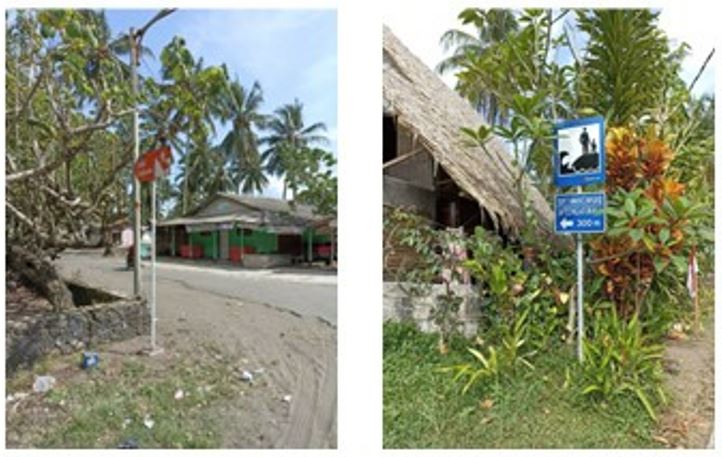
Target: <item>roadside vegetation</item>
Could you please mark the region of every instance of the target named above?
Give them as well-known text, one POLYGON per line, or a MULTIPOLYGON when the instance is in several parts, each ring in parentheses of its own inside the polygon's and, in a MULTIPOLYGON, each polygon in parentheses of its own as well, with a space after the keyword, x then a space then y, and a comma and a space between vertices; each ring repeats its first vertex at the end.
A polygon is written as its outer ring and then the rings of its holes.
POLYGON ((12 447, 69 448, 115 448, 121 446, 149 448, 218 448, 222 443, 222 429, 219 419, 213 415, 213 408, 243 393, 248 386, 218 352, 205 347, 195 358, 188 355, 151 361, 146 356, 118 355, 103 351, 100 366, 89 370, 79 370, 80 353, 46 359, 31 370, 21 371, 8 381, 8 392, 12 399, 8 404, 8 445, 12 447), (35 376, 51 374, 57 378, 58 384, 46 393, 32 393, 35 376))
POLYGON ((643 410, 626 397, 599 404, 589 402, 581 393, 580 385, 573 381, 580 378, 572 348, 562 344, 540 355, 534 362, 535 369, 521 370, 516 375, 505 375, 491 382, 476 382, 464 395, 460 391, 461 386, 442 368, 454 364, 469 363, 468 340, 458 337, 452 338, 449 354, 443 355, 436 350, 436 335, 423 334, 408 324, 387 323, 384 328, 384 447, 389 448, 433 447, 437 448, 585 448, 660 447, 652 438, 652 421, 643 410))
MULTIPOLYGON (((384 325, 384 437, 385 447, 658 447, 653 430, 670 399, 664 389, 662 357, 667 334, 696 329, 703 309, 696 308, 687 286, 688 264, 694 257, 702 273, 701 288, 710 288, 714 251, 713 222, 714 97, 691 94, 697 78, 688 85, 679 76, 686 45, 674 48, 658 25, 657 14, 647 10, 488 10, 464 9, 458 16, 465 29, 448 31, 441 42, 454 50, 438 69, 457 73, 459 93, 476 106, 489 124, 461 127, 465 137, 483 153, 492 134, 507 140, 519 172, 516 185, 526 224, 519 236, 503 238, 479 227, 471 236, 432 228, 415 214, 400 209, 387 214, 385 231, 417 254, 415 264, 397 274, 410 296, 429 294, 432 281, 447 285, 435 299, 434 320, 440 333, 426 336, 400 323, 384 325), (527 185, 537 185, 550 203, 554 195, 551 162, 554 121, 593 115, 604 115, 607 128, 607 233, 586 237, 584 364, 579 364, 574 353, 575 266, 573 253, 565 241, 540 239, 539 220, 527 201, 527 185), (456 315, 464 299, 450 286, 460 280, 469 273, 482 312, 476 337, 469 339, 459 336, 456 315), (461 246, 470 254, 467 260, 444 251, 447 246, 461 246), (560 34, 552 36, 552 26, 566 17, 576 19, 565 23, 560 34)), ((713 307, 713 294, 708 294, 705 306, 713 307)))

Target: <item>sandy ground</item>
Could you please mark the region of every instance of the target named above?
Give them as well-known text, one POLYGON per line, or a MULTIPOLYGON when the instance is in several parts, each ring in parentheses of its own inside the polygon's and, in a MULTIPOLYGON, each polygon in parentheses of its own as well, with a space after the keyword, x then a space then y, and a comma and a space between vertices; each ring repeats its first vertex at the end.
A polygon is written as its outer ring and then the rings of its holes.
POLYGON ((664 359, 666 369, 665 384, 671 396, 669 407, 660 420, 659 440, 670 447, 679 448, 708 448, 714 427, 714 319, 711 319, 702 333, 685 340, 668 342, 664 359))
MULTIPOLYGON (((337 394, 336 329, 322 318, 303 315, 271 305, 252 302, 223 294, 216 294, 187 282, 158 279, 158 320, 158 338, 160 346, 171 352, 191 351, 203 344, 211 344, 217 347, 242 369, 262 369, 269 388, 256 390, 252 395, 245 395, 223 405, 216 412, 223 422, 224 447, 320 448, 336 447, 337 394), (290 396, 290 402, 282 400, 290 396)), ((64 268, 62 258, 59 264, 61 271, 69 276, 92 277, 94 284, 117 290, 112 284, 116 277, 97 276, 97 271, 79 269, 77 263, 64 268)))

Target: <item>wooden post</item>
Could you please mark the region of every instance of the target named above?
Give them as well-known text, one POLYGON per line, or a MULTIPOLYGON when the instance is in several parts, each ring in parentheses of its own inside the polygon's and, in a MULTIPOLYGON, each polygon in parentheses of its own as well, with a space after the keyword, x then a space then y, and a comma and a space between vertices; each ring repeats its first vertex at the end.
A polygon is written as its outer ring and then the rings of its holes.
POLYGON ((700 292, 699 289, 696 252, 696 246, 693 245, 688 269, 691 271, 690 285, 694 295, 693 296, 695 327, 695 332, 701 332, 699 297, 700 292))
POLYGON ((308 231, 308 235, 309 239, 308 244, 308 261, 309 265, 311 265, 313 261, 313 229, 309 227, 308 231))

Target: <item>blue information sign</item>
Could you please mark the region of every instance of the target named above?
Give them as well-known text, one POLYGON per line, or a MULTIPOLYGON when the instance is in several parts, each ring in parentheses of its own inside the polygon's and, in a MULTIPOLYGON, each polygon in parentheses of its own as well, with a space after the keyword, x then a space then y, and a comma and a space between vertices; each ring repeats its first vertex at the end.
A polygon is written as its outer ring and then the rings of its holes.
POLYGON ((606 201, 606 197, 604 193, 579 193, 577 194, 557 194, 555 202, 555 231, 560 234, 591 233, 603 233, 606 229, 606 219, 605 215, 606 201))
POLYGON ((555 137, 553 158, 554 178, 555 185, 560 187, 569 186, 579 186, 605 182, 605 142, 604 117, 597 116, 588 118, 570 120, 557 123, 554 128, 555 137))

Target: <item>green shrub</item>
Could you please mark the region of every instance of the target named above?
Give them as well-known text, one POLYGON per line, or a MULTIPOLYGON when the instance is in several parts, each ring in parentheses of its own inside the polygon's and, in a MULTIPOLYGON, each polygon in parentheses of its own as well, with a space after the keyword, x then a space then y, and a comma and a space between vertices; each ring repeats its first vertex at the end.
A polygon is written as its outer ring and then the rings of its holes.
POLYGON ((666 401, 661 385, 663 346, 650 343, 644 334, 636 314, 628 322, 618 318, 613 307, 611 311, 596 317, 593 324, 593 337, 584 341, 584 362, 581 368, 582 376, 581 393, 586 396, 601 400, 631 393, 640 401, 651 418, 656 420, 654 404, 666 401))
POLYGON ((568 266, 569 262, 545 251, 535 250, 528 246, 520 251, 517 246, 503 246, 500 239, 481 228, 477 228, 476 232, 469 242, 473 256, 464 264, 476 281, 483 310, 480 324, 483 332, 492 339, 500 335, 510 322, 514 322, 517 315, 525 313, 525 327, 527 332, 524 336, 534 350, 541 350, 548 347, 553 336, 559 335, 564 323, 564 310, 560 308, 568 302, 571 284, 568 266))
POLYGON ((528 324, 527 320, 528 310, 517 317, 512 327, 505 327, 502 331, 502 336, 498 345, 485 344, 481 339, 477 338, 478 349, 474 347, 467 347, 468 352, 472 354, 474 358, 473 362, 459 364, 441 369, 447 372, 455 372, 454 381, 463 379, 466 381, 462 389, 462 393, 466 393, 471 388, 479 382, 484 381, 498 382, 500 377, 513 374, 520 365, 530 369, 535 369, 529 360, 536 353, 529 350, 525 335, 528 331, 528 324))

